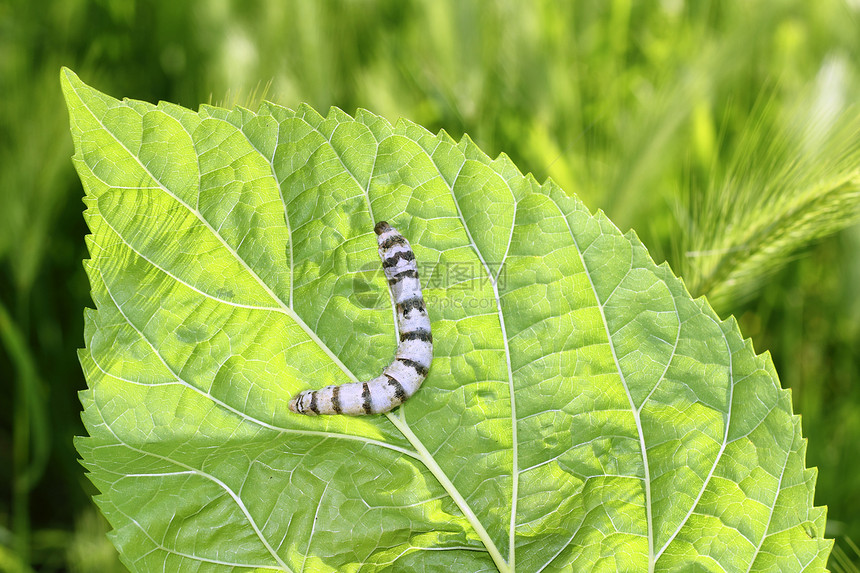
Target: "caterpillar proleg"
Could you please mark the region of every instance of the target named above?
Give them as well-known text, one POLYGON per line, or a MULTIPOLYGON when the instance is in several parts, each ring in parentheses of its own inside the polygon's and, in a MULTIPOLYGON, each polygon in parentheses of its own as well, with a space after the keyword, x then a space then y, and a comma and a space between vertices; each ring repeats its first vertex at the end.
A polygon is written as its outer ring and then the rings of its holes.
POLYGON ((333 414, 360 415, 385 413, 400 405, 416 392, 427 375, 432 359, 432 339, 430 323, 423 298, 414 254, 408 241, 394 228, 384 221, 380 221, 375 226, 382 265, 396 307, 400 341, 393 362, 382 371, 381 375, 365 382, 355 382, 313 390, 302 391, 293 398, 289 405, 291 411, 311 416, 333 414))

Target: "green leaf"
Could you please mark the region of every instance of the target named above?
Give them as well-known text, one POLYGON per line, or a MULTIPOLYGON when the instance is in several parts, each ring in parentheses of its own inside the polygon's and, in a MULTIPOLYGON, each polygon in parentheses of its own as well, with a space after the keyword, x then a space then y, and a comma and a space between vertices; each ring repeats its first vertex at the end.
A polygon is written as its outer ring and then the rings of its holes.
POLYGON ((805 468, 805 441, 768 356, 757 356, 732 321, 720 321, 704 299, 694 300, 666 265, 656 266, 634 234, 622 235, 602 213, 595 215, 554 185, 522 176, 504 155, 492 161, 467 138, 458 142, 403 120, 394 125, 362 109, 354 118, 335 108, 324 118, 305 105, 294 111, 266 103, 256 112, 202 107, 198 113, 174 105, 115 100, 86 86, 68 69, 61 73, 76 150, 74 161, 84 185, 90 258, 86 263, 96 309, 86 312, 86 347, 79 354, 90 387, 81 393, 88 436, 76 441, 124 561, 134 571, 566 571, 822 571, 832 543, 808 532, 824 532, 825 510, 813 507, 815 471, 805 468), (386 416, 310 418, 289 413, 288 400, 299 390, 371 378, 390 361, 396 344, 394 317, 376 253, 373 224, 381 218, 392 222, 414 245, 434 333, 435 361, 420 392, 386 416))

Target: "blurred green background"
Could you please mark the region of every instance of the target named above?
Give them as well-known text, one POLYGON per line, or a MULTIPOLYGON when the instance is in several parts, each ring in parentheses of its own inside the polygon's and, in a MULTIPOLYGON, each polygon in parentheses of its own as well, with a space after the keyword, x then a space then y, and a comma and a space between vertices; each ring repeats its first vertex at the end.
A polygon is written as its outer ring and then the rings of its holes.
POLYGON ((86 258, 80 184, 70 161, 73 150, 58 79, 60 65, 72 67, 86 83, 116 97, 170 101, 195 109, 201 103, 255 105, 262 97, 290 107, 305 101, 324 113, 333 104, 352 114, 360 106, 393 120, 403 117, 458 138, 467 132, 490 157, 504 152, 539 180, 550 177, 593 209, 603 209, 622 230, 635 229, 658 262, 667 261, 695 295, 706 294, 722 317, 734 315, 759 352, 769 351, 808 436, 807 465, 819 467, 816 503, 830 506, 827 536, 837 538, 830 569, 858 572, 860 531, 860 235, 857 214, 860 161, 860 0, 598 1, 239 1, 163 2, 135 0, 0 1, 0 405, 0 571, 124 571, 104 533, 109 529, 90 501, 94 491, 78 463, 71 437, 83 433, 77 392, 86 386, 75 353, 82 344, 83 308, 92 305, 80 259, 86 258))

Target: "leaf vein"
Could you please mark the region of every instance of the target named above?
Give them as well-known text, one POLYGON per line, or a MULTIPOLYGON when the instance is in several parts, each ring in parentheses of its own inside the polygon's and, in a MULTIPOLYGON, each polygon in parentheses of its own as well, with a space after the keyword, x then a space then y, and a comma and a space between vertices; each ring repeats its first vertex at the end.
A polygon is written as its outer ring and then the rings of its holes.
POLYGON ((205 479, 209 480, 215 484, 231 497, 236 505, 243 514, 257 536, 264 548, 266 549, 283 571, 293 572, 280 557, 268 541, 263 533, 259 528, 250 512, 240 497, 225 483, 213 475, 178 461, 165 456, 137 448, 125 442, 115 433, 106 419, 102 416, 104 422, 104 426, 118 442, 121 445, 144 456, 151 456, 186 469, 205 479))
POLYGON ((650 486, 650 473, 647 454, 647 449, 644 439, 644 434, 640 417, 619 362, 612 337, 609 332, 609 327, 604 308, 604 302, 600 300, 587 263, 585 259, 585 253, 580 247, 564 211, 554 198, 548 195, 548 199, 554 204, 562 216, 575 248, 580 254, 580 258, 583 269, 591 287, 593 295, 600 313, 614 362, 630 405, 630 410, 633 416, 639 438, 640 452, 643 464, 644 478, 643 482, 644 486, 646 516, 648 532, 648 572, 653 573, 656 559, 654 554, 653 539, 653 528, 652 505, 650 486))
POLYGON ((665 543, 657 553, 655 558, 658 558, 665 550, 678 534, 694 511, 706 489, 723 454, 728 443, 728 434, 730 427, 731 417, 731 413, 733 405, 733 392, 735 382, 733 376, 733 355, 726 335, 718 323, 710 316, 704 315, 716 325, 720 331, 726 347, 728 362, 727 371, 729 376, 728 385, 729 391, 727 412, 724 415, 724 434, 720 449, 715 458, 711 468, 703 482, 702 486, 686 515, 680 522, 675 531, 670 535, 665 543))
POLYGON ((105 289, 111 299, 124 319, 152 349, 154 353, 174 377, 176 382, 164 382, 156 384, 149 384, 121 377, 107 371, 99 363, 94 354, 90 352, 91 357, 96 367, 105 375, 120 381, 141 386, 156 386, 179 385, 191 390, 210 400, 220 407, 236 415, 253 424, 282 433, 310 436, 319 436, 325 438, 351 440, 392 450, 419 460, 418 454, 396 445, 380 441, 353 435, 319 431, 303 430, 276 426, 265 422, 240 411, 217 399, 207 392, 191 384, 180 377, 170 368, 148 339, 138 329, 123 312, 113 297, 105 282, 105 289))

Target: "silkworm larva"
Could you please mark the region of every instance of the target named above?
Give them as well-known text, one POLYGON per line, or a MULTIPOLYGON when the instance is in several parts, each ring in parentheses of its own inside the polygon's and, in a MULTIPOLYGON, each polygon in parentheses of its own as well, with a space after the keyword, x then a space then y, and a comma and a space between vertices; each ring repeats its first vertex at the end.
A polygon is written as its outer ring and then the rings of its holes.
POLYGON ((408 241, 394 228, 384 221, 379 221, 375 227, 383 269, 396 306, 400 340, 393 362, 382 371, 381 375, 365 382, 356 382, 303 391, 296 395, 289 404, 291 411, 311 416, 333 414, 357 415, 385 413, 400 405, 416 392, 427 375, 432 359, 432 342, 431 327, 422 293, 414 254, 408 241))

